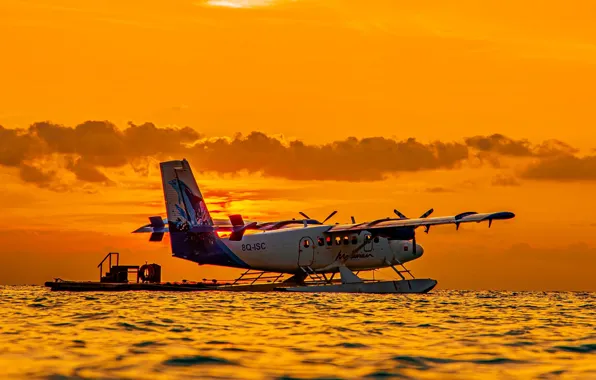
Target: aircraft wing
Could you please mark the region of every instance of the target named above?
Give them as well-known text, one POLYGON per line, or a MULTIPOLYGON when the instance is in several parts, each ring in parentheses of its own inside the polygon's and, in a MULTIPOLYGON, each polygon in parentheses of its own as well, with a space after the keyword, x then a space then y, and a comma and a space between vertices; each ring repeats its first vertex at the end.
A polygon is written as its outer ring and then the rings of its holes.
POLYGON ((372 232, 376 230, 405 229, 413 229, 420 226, 424 226, 428 230, 432 225, 455 224, 458 229, 461 223, 479 222, 488 221, 490 226, 493 220, 503 220, 515 217, 515 213, 503 211, 502 212, 484 213, 466 212, 453 216, 436 217, 428 218, 404 219, 397 219, 393 218, 381 219, 365 223, 341 225, 336 225, 330 228, 326 233, 341 232, 357 232, 367 230, 372 232))

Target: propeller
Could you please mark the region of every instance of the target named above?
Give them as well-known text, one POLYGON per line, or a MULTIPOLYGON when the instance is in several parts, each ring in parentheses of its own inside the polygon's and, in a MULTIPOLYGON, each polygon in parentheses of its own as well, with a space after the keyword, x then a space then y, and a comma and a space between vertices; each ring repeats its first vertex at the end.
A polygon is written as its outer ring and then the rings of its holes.
MULTIPOLYGON (((332 212, 320 223, 323 224, 333 217, 338 211, 336 210, 332 212)), ((299 214, 303 216, 306 219, 312 220, 311 219, 308 215, 303 212, 300 211, 299 214)))
POLYGON ((332 213, 327 216, 328 217, 324 219, 322 223, 323 224, 328 220, 334 216, 338 211, 333 211, 332 213))
MULTIPOLYGON (((431 215, 434 211, 434 209, 432 208, 428 210, 419 217, 421 219, 426 218, 431 215)), ((394 213, 401 219, 408 219, 406 216, 396 209, 393 209, 394 213)))
POLYGON ((434 211, 434 209, 432 208, 428 210, 423 214, 419 217, 421 219, 426 218, 431 215, 434 211))
POLYGON ((396 209, 393 210, 396 215, 401 219, 407 219, 407 217, 396 209))
MULTIPOLYGON (((426 218, 431 215, 434 211, 434 209, 432 208, 428 210, 419 217, 419 219, 423 219, 426 218)), ((394 213, 401 219, 408 219, 406 216, 396 209, 394 209, 394 213)), ((430 225, 426 225, 425 228, 425 233, 428 233, 430 228, 430 225)))
POLYGON ((303 217, 307 219, 311 219, 308 215, 303 212, 299 212, 299 214, 303 216, 303 217))

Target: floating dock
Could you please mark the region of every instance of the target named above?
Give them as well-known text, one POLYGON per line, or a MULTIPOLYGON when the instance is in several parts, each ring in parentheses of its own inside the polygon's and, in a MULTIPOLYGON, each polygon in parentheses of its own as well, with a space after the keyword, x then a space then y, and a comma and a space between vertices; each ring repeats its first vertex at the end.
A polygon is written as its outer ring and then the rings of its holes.
POLYGON ((279 291, 303 293, 400 293, 427 293, 436 286, 437 281, 432 279, 406 279, 402 276, 402 280, 394 281, 378 281, 361 279, 344 265, 337 268, 341 276, 341 280, 317 276, 316 279, 307 284, 302 280, 299 285, 291 278, 282 282, 283 273, 270 276, 264 276, 265 272, 248 270, 233 282, 220 282, 216 280, 199 282, 161 282, 161 266, 157 264, 145 264, 141 266, 131 265, 119 265, 119 253, 112 252, 107 254, 98 266, 100 274, 100 281, 66 281, 58 278, 44 284, 53 291, 90 292, 97 291, 104 292, 127 291, 163 291, 186 292, 211 291, 256 292, 266 292, 279 291), (104 274, 103 265, 108 259, 109 270, 104 274), (130 282, 128 278, 131 273, 136 277, 136 282, 130 282), (115 255, 115 265, 112 265, 112 259, 115 255))
POLYGON ((95 282, 87 281, 89 282, 69 281, 58 280, 56 281, 46 282, 44 285, 54 291, 75 291, 79 292, 86 291, 164 291, 200 291, 211 290, 212 286, 208 286, 203 284, 165 283, 121 283, 95 282))

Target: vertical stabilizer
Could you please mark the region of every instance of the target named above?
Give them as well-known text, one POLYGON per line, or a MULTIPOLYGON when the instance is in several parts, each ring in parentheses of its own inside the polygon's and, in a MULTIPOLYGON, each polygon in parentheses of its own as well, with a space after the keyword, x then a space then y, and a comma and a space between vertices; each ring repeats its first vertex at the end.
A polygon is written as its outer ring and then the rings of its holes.
POLYGON ((173 221, 176 230, 181 231, 186 231, 193 227, 200 226, 213 226, 213 221, 206 206, 205 202, 187 160, 173 161, 163 162, 160 164, 167 216, 171 226, 173 221))
POLYGON ((219 238, 215 232, 214 224, 188 162, 185 160, 164 162, 160 163, 161 172, 172 252, 174 256, 196 262, 200 264, 208 264, 246 268, 247 264, 238 258, 219 238))

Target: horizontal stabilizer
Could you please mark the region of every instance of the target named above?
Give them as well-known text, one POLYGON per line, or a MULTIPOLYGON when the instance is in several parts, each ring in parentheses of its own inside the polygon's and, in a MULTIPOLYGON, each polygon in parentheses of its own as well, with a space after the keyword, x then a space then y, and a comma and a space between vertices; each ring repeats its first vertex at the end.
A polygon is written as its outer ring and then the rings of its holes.
POLYGON ((132 232, 135 233, 154 233, 158 232, 161 233, 168 232, 168 228, 167 226, 168 220, 164 219, 160 216, 150 216, 149 218, 150 224, 145 225, 132 232))
POLYGON ((150 226, 155 228, 164 227, 165 225, 164 221, 161 216, 150 216, 149 218, 150 222, 150 226))
POLYGON ((249 224, 241 226, 235 227, 234 228, 229 238, 229 240, 234 241, 241 241, 244 234, 247 229, 255 229, 257 225, 257 221, 249 224))
POLYGON ((239 214, 235 214, 233 215, 229 215, 229 219, 232 226, 243 226, 244 224, 244 222, 242 216, 239 214))
POLYGON ((161 233, 165 233, 169 232, 169 228, 168 226, 158 227, 153 227, 150 225, 146 225, 141 227, 136 230, 132 231, 132 233, 154 233, 158 232, 161 233))

